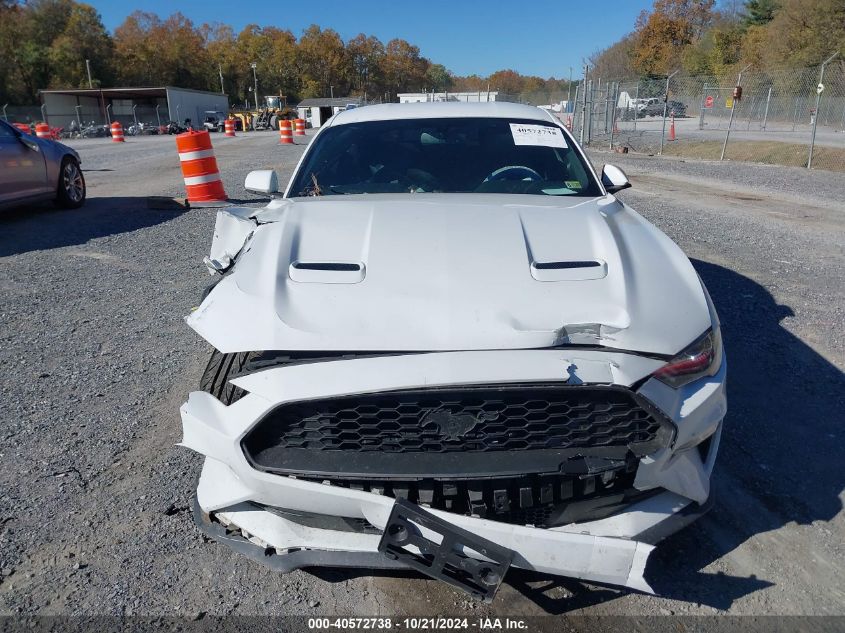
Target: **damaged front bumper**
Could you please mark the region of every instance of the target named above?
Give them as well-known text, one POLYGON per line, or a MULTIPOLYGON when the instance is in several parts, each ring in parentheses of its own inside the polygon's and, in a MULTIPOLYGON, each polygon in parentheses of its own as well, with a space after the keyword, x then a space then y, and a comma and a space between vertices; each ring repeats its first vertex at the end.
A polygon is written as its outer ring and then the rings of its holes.
MULTIPOLYGON (((642 574, 654 543, 694 520, 708 507, 709 483, 725 410, 724 364, 717 375, 675 390, 655 380, 645 380, 662 362, 637 355, 583 350, 538 350, 524 351, 456 352, 355 358, 277 367, 242 376, 233 382, 249 393, 228 407, 204 392, 193 392, 181 410, 184 435, 182 444, 206 456, 197 492, 196 521, 207 534, 280 571, 313 566, 392 568, 404 565, 379 553, 379 544, 395 503, 384 484, 372 483, 362 487, 335 480, 322 470, 313 476, 269 471, 246 453, 244 439, 280 405, 355 395, 479 385, 545 384, 630 387, 637 383, 637 397, 648 400, 674 427, 673 437, 665 445, 639 458, 630 477, 635 494, 607 516, 581 518, 547 527, 500 520, 426 505, 424 512, 512 552, 515 567, 651 592, 642 574)), ((606 473, 573 474, 578 486, 611 485, 606 473)), ((541 502, 545 490, 535 487, 528 505, 541 502)), ((408 497, 404 484, 391 492, 397 497, 408 497)), ((411 500, 424 503, 417 489, 411 500)), ((464 453, 453 454, 459 465, 464 453)), ((514 503, 522 503, 518 488, 514 503)))

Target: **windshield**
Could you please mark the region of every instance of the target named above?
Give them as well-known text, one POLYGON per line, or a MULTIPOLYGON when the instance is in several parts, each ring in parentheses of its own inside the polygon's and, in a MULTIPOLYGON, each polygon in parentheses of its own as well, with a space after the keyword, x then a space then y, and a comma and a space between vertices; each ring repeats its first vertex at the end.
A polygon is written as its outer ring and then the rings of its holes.
POLYGON ((491 118, 445 118, 377 121, 344 124, 324 130, 315 140, 293 182, 290 197, 306 196, 377 193, 491 193, 569 196, 599 196, 601 191, 582 157, 572 146, 558 126, 540 121, 491 118))

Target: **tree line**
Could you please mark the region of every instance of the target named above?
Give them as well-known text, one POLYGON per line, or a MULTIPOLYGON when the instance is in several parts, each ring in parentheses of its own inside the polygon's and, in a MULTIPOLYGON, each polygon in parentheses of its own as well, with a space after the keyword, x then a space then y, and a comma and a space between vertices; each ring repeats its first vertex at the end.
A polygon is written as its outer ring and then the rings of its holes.
POLYGON ((418 47, 398 37, 384 43, 376 37, 362 33, 345 42, 336 31, 312 24, 297 37, 288 29, 250 24, 237 33, 229 25, 218 23, 197 25, 178 11, 166 18, 144 11, 134 11, 110 34, 97 11, 89 5, 73 0, 31 0, 23 5, 16 0, 0 0, 0 104, 35 104, 41 88, 83 88, 92 87, 167 85, 228 93, 232 104, 254 103, 251 90, 255 82, 251 65, 254 61, 260 95, 283 94, 293 103, 305 97, 358 95, 372 101, 393 101, 399 92, 499 90, 511 94, 542 97, 562 94, 569 81, 523 75, 513 70, 501 70, 487 77, 473 75, 462 77, 422 56, 418 47))
POLYGON ((837 50, 841 53, 840 60, 845 59, 845 0, 725 0, 717 6, 714 0, 654 0, 651 11, 642 11, 631 32, 609 47, 595 53, 589 60, 594 74, 608 79, 665 75, 680 69, 694 75, 722 75, 750 64, 754 69, 795 68, 817 65, 837 50))

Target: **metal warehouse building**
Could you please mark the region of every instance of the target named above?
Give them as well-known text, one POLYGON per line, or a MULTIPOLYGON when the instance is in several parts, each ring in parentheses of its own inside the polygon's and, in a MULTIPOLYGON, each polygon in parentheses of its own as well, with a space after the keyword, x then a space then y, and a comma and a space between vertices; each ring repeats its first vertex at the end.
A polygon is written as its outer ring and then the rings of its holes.
POLYGON ((119 121, 126 127, 136 121, 159 125, 170 120, 181 121, 189 118, 195 126, 200 125, 206 111, 228 112, 228 98, 226 94, 171 87, 151 87, 145 88, 61 89, 39 91, 48 124, 67 128, 73 120, 84 123, 93 121, 98 124, 119 121))

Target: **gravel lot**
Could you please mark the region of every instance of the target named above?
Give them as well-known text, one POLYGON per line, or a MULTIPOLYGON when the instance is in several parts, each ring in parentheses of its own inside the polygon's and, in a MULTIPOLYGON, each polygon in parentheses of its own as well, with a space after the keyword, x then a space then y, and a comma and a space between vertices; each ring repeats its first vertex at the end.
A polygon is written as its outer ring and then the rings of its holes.
MULTIPOLYGON (((411 575, 380 576, 338 572, 275 574, 200 536, 187 509, 201 462, 198 456, 174 445, 180 440, 179 405, 195 387, 210 350, 181 320, 197 302, 208 277, 201 261, 211 241, 214 210, 163 211, 147 209, 146 195, 180 195, 181 179, 173 138, 145 137, 119 145, 100 139, 77 142, 89 185, 89 204, 75 212, 30 207, 0 215, 0 362, 4 368, 0 388, 0 614, 133 614, 193 616, 204 614, 544 614, 845 614, 845 516, 843 512, 845 421, 845 269, 843 265, 845 178, 827 172, 593 153, 595 163, 612 162, 627 170, 635 186, 621 196, 676 240, 692 258, 719 308, 730 365, 730 409, 714 484, 718 505, 708 516, 658 547, 646 573, 661 597, 514 572, 492 606, 476 605, 443 585, 411 575)), ((286 179, 304 147, 281 147, 272 133, 213 138, 228 193, 248 205, 263 201, 242 191, 243 180, 249 169, 275 167, 286 179)))

